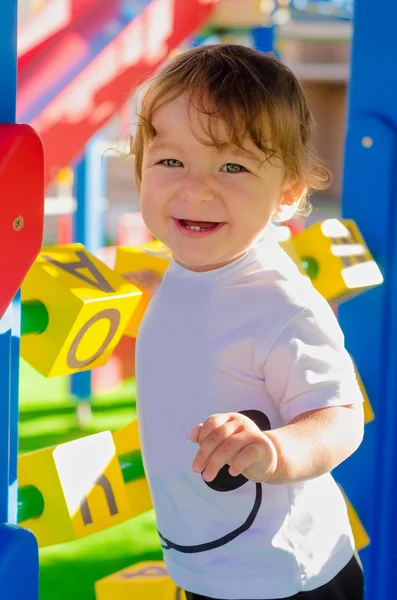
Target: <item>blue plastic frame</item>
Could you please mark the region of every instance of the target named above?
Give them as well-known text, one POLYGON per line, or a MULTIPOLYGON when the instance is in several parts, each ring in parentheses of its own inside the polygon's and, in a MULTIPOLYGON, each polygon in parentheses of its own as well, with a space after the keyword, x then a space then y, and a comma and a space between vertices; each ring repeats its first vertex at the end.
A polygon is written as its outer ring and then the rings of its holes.
MULTIPOLYGON (((17 600, 37 600, 39 591, 38 574, 38 552, 37 543, 32 533, 15 525, 17 517, 17 469, 18 447, 18 420, 19 416, 18 395, 19 368, 20 312, 19 292, 0 321, 0 588, 2 597, 17 600)), ((15 123, 16 107, 17 61, 17 0, 9 0, 0 3, 0 71, 2 75, 0 79, 0 123, 15 123)), ((7 249, 4 247, 2 260, 7 260, 7 249)))

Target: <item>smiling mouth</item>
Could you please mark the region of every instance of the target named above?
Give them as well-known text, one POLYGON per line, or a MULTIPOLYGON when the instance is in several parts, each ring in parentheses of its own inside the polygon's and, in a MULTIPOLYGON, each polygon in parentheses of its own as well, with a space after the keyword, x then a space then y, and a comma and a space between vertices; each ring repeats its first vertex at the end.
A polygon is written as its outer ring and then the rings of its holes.
POLYGON ((221 224, 220 222, 204 221, 196 221, 181 219, 177 219, 180 224, 185 228, 192 231, 211 231, 217 228, 221 224))

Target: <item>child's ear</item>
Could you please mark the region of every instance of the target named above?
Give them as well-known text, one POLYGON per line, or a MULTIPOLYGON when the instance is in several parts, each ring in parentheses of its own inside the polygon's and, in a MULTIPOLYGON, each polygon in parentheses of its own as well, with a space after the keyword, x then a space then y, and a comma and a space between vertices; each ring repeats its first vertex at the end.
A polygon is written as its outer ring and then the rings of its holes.
POLYGON ((275 211, 273 217, 273 221, 284 222, 292 219, 300 205, 303 197, 307 191, 305 184, 295 184, 295 185, 284 188, 279 205, 275 211))

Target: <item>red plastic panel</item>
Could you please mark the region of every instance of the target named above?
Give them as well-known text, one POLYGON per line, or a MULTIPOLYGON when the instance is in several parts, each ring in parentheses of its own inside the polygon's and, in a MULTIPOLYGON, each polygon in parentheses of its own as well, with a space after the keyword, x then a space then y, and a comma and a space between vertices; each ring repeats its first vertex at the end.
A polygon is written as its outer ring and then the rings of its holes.
POLYGON ((152 0, 148 7, 107 46, 85 70, 55 99, 50 103, 46 109, 32 124, 42 137, 46 155, 46 164, 45 185, 50 184, 61 168, 77 159, 86 143, 110 118, 126 101, 130 91, 143 82, 168 56, 171 50, 177 47, 186 37, 194 32, 210 15, 217 0, 152 0))
POLYGON ((0 188, 1 192, 0 209, 0 238, 1 248, 0 271, 0 319, 20 286, 26 274, 39 252, 42 244, 44 216, 44 159, 42 142, 34 130, 29 125, 9 124, 0 124, 0 188))
MULTIPOLYGON (((62 30, 42 44, 34 47, 30 52, 18 59, 18 80, 17 115, 23 115, 38 102, 43 93, 69 71, 75 69, 79 61, 84 59, 91 49, 88 41, 96 31, 103 30, 107 23, 111 23, 114 17, 120 10, 120 0, 95 0, 95 7, 87 6, 86 11, 70 17, 70 21, 62 30)), ((24 116, 20 120, 27 123, 24 116)))
POLYGON ((95 8, 99 0, 47 0, 44 6, 18 29, 18 63, 19 71, 26 66, 26 64, 40 52, 63 30, 82 17, 89 11, 95 8))

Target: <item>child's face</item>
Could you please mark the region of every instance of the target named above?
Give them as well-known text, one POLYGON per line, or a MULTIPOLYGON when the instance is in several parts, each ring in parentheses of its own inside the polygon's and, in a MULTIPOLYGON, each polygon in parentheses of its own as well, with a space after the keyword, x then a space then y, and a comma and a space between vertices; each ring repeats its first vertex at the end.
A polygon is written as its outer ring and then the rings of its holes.
MULTIPOLYGON (((210 270, 231 262, 243 254, 258 237, 280 207, 283 199, 284 172, 282 166, 274 160, 264 162, 264 155, 249 138, 244 147, 254 155, 250 155, 237 148, 226 148, 221 151, 212 146, 201 143, 197 138, 206 139, 205 133, 208 117, 189 104, 186 94, 155 111, 152 123, 157 133, 144 149, 141 190, 141 211, 146 224, 153 234, 170 248, 176 261, 190 269, 199 271, 210 270), (187 228, 186 225, 206 226, 200 221, 218 224, 208 231, 187 228)), ((220 120, 216 124, 217 138, 228 140, 226 124, 220 120)))

